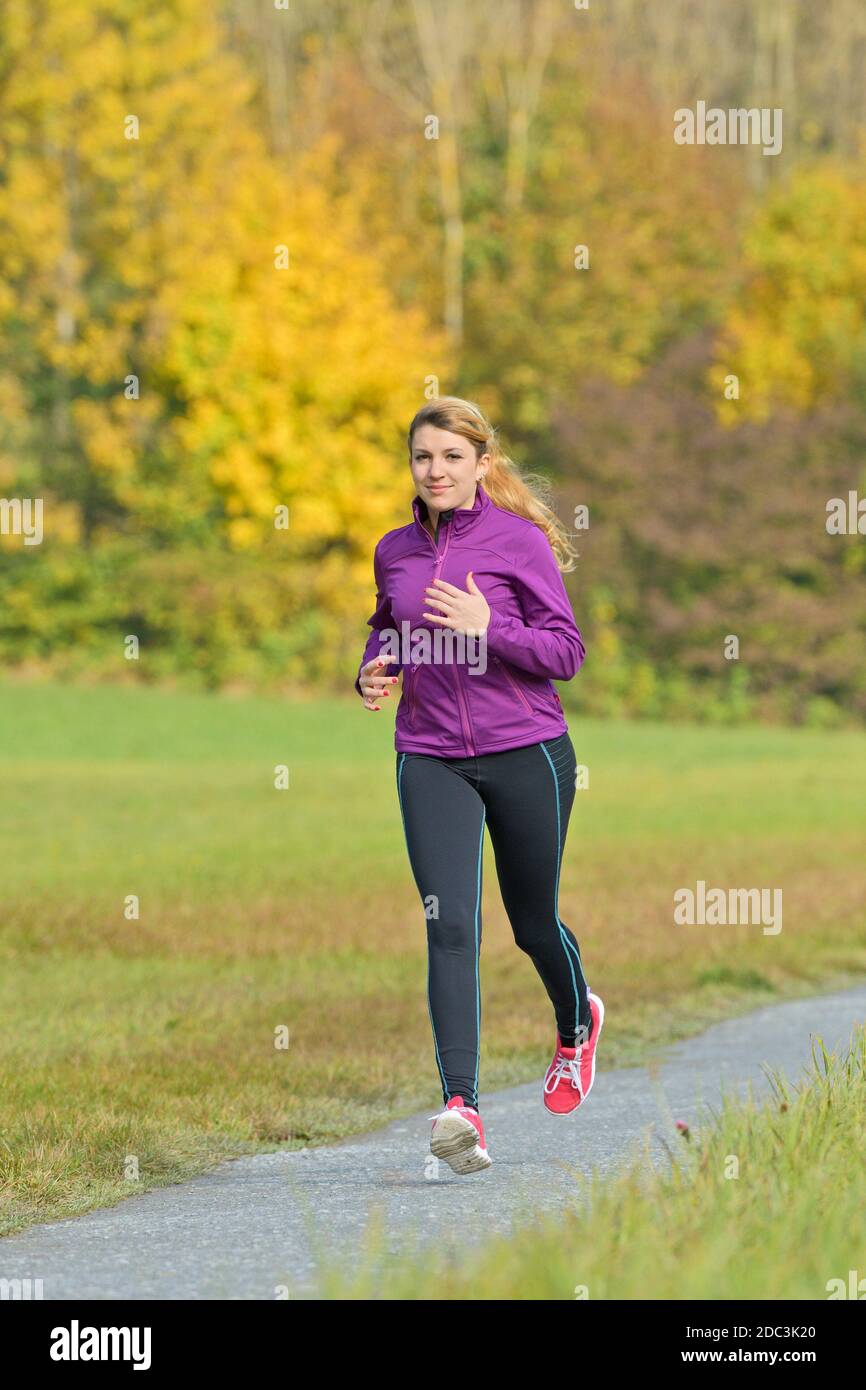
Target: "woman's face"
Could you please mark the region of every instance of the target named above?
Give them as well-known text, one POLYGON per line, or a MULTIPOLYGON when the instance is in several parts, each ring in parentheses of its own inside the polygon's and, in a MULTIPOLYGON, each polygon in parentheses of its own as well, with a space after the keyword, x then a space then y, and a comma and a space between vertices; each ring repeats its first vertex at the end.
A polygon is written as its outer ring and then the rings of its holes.
POLYGON ((475 496, 476 480, 486 472, 489 456, 486 452, 478 460, 473 443, 463 436, 428 424, 421 425, 414 433, 410 466, 418 494, 426 504, 433 519, 438 513, 452 508, 471 507, 475 496))

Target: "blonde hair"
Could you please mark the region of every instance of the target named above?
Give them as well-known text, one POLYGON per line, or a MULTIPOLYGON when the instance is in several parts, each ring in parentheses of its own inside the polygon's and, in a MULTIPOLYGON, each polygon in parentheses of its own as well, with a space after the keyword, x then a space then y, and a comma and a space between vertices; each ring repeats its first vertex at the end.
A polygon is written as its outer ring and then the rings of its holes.
POLYGON ((446 396, 429 401, 414 415, 408 435, 410 458, 415 431, 425 423, 463 436, 474 445, 477 459, 486 452, 490 455, 490 462, 483 483, 484 490, 495 505, 530 521, 542 530, 551 546, 559 568, 563 572, 574 570, 577 553, 568 533, 552 507, 550 485, 542 475, 523 473, 518 466, 501 448, 496 431, 475 403, 458 397, 446 396))

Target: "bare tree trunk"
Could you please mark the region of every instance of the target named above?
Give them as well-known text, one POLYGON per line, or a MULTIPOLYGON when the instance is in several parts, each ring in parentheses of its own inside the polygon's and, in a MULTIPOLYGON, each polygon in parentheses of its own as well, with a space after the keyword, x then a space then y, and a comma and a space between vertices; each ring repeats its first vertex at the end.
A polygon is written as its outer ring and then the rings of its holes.
POLYGON ((465 11, 462 0, 450 0, 443 6, 440 0, 411 0, 419 41, 420 56, 426 72, 433 100, 434 113, 439 117, 439 136, 436 145, 444 223, 444 315, 446 330, 456 351, 462 347, 464 327, 463 302, 464 247, 465 239, 460 171, 458 102, 457 91, 465 53, 465 11))
POLYGON ((792 155, 796 159, 799 144, 797 128, 797 92, 794 63, 796 44, 797 14, 793 6, 781 4, 776 11, 777 53, 777 82, 778 104, 783 110, 783 120, 784 140, 792 155))
MULTIPOLYGON (((772 77, 773 17, 766 0, 757 0, 754 13, 753 53, 752 70, 753 94, 748 106, 773 106, 773 88, 772 77)), ((760 192, 765 185, 767 173, 767 159, 756 150, 750 152, 754 157, 748 158, 749 179, 756 191, 760 192)), ((784 136, 784 120, 783 116, 783 140, 784 136)))
POLYGON ((362 48, 363 62, 372 81, 418 123, 419 136, 425 119, 431 115, 437 117, 438 129, 434 142, 438 192, 443 221, 443 297, 445 326, 455 352, 459 353, 463 340, 464 217, 460 168, 460 130, 459 87, 466 52, 465 5, 459 0, 411 0, 410 6, 417 42, 411 56, 403 61, 412 63, 411 70, 401 72, 399 63, 388 61, 385 51, 388 16, 396 13, 387 0, 380 0, 368 13, 362 48), (419 87, 416 70, 420 66, 429 100, 429 106, 417 95, 419 87))
POLYGON ((507 124, 508 136, 504 201, 507 212, 521 206, 524 197, 528 162, 531 123, 538 106, 545 71, 558 27, 559 9, 551 0, 539 0, 529 5, 528 15, 523 0, 512 0, 502 14, 505 49, 505 88, 507 95, 507 124), (528 16, 528 36, 524 38, 525 20, 528 16))
POLYGON ((283 156, 288 152, 290 120, 289 74, 292 63, 292 40, 295 34, 286 27, 292 24, 291 16, 274 10, 272 0, 258 0, 256 15, 257 38, 263 58, 265 94, 272 152, 283 156))

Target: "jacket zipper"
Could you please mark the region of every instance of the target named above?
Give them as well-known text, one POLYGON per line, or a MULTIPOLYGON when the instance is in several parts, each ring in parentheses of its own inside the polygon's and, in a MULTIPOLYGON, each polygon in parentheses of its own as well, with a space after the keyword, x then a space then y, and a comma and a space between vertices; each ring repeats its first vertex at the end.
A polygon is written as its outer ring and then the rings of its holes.
POLYGON ((471 730, 471 724, 464 692, 463 692, 458 663, 454 663, 453 668, 456 684, 458 703, 460 710, 462 728, 469 751, 470 756, 476 756, 476 749, 471 730))
POLYGON ((531 715, 535 714, 524 693, 507 668, 500 658, 494 655, 493 659, 497 666, 501 669, 512 688, 526 710, 531 715))
MULTIPOLYGON (((476 747, 472 736, 470 719, 457 663, 452 663, 454 675, 457 701, 464 738, 470 756, 476 756, 476 747)), ((423 528, 436 554, 437 558, 433 576, 434 581, 439 578, 450 543, 452 521, 445 522, 445 544, 441 552, 427 530, 423 528)))
POLYGON ((421 667, 421 663, 416 663, 410 667, 410 678, 408 683, 407 700, 407 716, 410 727, 414 727, 414 718, 417 698, 415 689, 421 667))

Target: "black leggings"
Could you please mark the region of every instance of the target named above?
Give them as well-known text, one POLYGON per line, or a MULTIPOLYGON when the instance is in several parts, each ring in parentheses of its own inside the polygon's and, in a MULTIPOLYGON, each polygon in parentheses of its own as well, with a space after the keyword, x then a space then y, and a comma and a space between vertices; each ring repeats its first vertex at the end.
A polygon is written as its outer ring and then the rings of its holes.
POLYGON ((404 752, 397 755, 397 784, 410 863, 426 914, 428 946, 428 1004, 444 1101, 461 1094, 466 1104, 477 1108, 480 1034, 479 956, 481 940, 482 845, 485 822, 489 827, 502 899, 518 946, 530 956, 552 1002, 558 1029, 566 1043, 581 1028, 591 1029, 588 995, 577 940, 558 916, 559 873, 568 821, 575 793, 576 757, 568 733, 555 739, 504 752, 457 760, 404 752))

